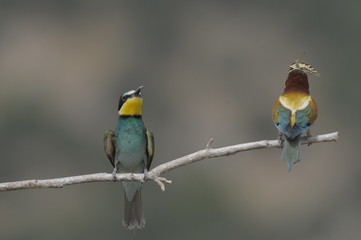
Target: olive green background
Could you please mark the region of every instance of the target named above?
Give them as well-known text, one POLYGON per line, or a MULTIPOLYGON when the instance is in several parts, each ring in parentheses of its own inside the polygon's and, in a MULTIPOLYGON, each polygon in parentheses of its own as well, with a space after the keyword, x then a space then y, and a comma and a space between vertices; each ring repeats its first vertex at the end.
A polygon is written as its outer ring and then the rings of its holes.
POLYGON ((320 240, 359 239, 361 235, 361 165, 359 153, 360 143, 360 84, 361 1, 264 1, 96 1, 0 1, 0 182, 31 179, 42 179, 112 171, 111 166, 104 154, 102 141, 104 130, 114 128, 116 123, 118 98, 124 92, 144 84, 144 120, 147 127, 153 130, 156 140, 155 166, 203 148, 211 137, 215 139, 213 148, 266 139, 275 139, 278 133, 271 120, 272 105, 283 89, 289 65, 296 59, 302 57, 320 72, 321 78, 309 77, 310 89, 319 106, 319 116, 312 129, 313 135, 340 131, 339 143, 325 143, 302 147, 304 160, 288 174, 286 164, 280 160, 281 149, 268 149, 245 152, 230 157, 207 160, 169 172, 165 176, 173 181, 163 193, 154 182, 147 182, 143 188, 143 203, 147 224, 144 230, 130 232, 121 226, 123 195, 120 183, 95 183, 72 186, 60 189, 26 190, 0 193, 0 239, 200 239, 267 239, 320 240))

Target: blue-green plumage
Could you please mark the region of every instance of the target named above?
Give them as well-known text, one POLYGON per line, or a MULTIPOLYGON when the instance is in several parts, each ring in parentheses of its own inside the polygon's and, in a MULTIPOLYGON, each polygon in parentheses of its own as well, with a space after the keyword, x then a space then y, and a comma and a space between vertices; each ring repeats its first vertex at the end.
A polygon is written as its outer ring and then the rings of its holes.
MULTIPOLYGON (((147 143, 146 132, 143 121, 141 117, 127 116, 126 117, 120 116, 118 122, 115 133, 115 141, 116 145, 115 154, 115 161, 118 162, 117 169, 122 173, 143 173, 146 165, 147 165, 147 160, 146 147, 147 143)), ((141 187, 141 183, 136 181, 137 182, 129 182, 124 181, 123 184, 125 191, 126 196, 129 201, 133 199, 137 191, 139 191, 141 187)))
POLYGON ((309 121, 309 117, 311 110, 308 106, 304 109, 296 111, 295 125, 291 126, 290 119, 291 111, 280 105, 277 108, 276 113, 278 117, 278 122, 275 124, 279 131, 285 135, 285 140, 283 146, 283 151, 281 157, 283 161, 287 162, 288 166, 288 171, 291 171, 294 164, 302 160, 302 157, 300 149, 300 140, 301 134, 307 131, 310 127, 309 121))
POLYGON ((305 116, 304 112, 307 112, 309 108, 302 110, 296 111, 296 122, 294 126, 291 126, 290 119, 291 111, 287 109, 280 104, 277 108, 276 113, 278 117, 278 121, 275 124, 279 131, 285 135, 285 138, 283 146, 283 151, 281 157, 283 161, 287 162, 288 166, 288 171, 291 171, 294 164, 302 160, 302 157, 300 149, 300 137, 302 133, 309 129, 310 126, 306 124, 308 120, 305 116))
POLYGON ((289 139, 286 135, 283 145, 283 151, 281 157, 282 160, 286 162, 287 162, 289 172, 291 171, 294 164, 302 160, 302 155, 300 149, 300 143, 301 135, 299 135, 293 139, 289 139))
POLYGON ((309 117, 312 111, 310 107, 307 107, 301 110, 297 110, 295 114, 296 114, 295 121, 295 125, 291 126, 290 120, 291 112, 290 110, 286 108, 281 105, 280 104, 277 108, 276 113, 278 117, 278 121, 276 122, 276 126, 280 132, 281 132, 286 135, 289 139, 293 139, 299 135, 305 132, 309 129, 311 124, 309 124, 309 117))

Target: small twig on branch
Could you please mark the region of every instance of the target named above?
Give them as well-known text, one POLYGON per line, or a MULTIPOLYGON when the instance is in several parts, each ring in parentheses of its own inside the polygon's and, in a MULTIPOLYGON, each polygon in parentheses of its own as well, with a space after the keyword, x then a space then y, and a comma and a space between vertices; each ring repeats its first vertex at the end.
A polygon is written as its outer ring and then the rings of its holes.
MULTIPOLYGON (((233 155, 239 152, 267 148, 273 148, 282 147, 279 140, 265 140, 254 142, 241 144, 219 148, 211 148, 211 145, 214 139, 210 139, 206 146, 206 149, 197 151, 197 152, 179 158, 160 165, 147 172, 147 180, 154 180, 161 188, 164 192, 165 188, 164 183, 171 183, 171 181, 159 176, 169 171, 201 160, 225 156, 233 155)), ((40 188, 61 188, 70 185, 94 182, 109 182, 114 181, 113 175, 110 173, 97 173, 93 174, 75 176, 41 180, 30 180, 11 182, 0 183, 0 191, 5 191, 40 188)), ((301 144, 307 144, 309 145, 314 143, 329 142, 336 142, 338 137, 338 132, 310 137, 306 139, 306 137, 302 137, 301 144)), ((116 181, 145 181, 145 175, 143 174, 123 173, 125 174, 116 174, 116 181)))
POLYGON ((208 142, 206 146, 206 149, 210 150, 211 148, 211 146, 214 140, 212 137, 208 142))

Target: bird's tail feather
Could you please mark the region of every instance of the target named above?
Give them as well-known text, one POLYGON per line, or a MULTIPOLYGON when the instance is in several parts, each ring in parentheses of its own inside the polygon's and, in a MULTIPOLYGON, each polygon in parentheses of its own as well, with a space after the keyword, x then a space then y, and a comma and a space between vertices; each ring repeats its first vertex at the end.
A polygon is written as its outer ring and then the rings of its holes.
POLYGON ((286 138, 285 136, 285 140, 283 144, 283 150, 281 158, 283 160, 288 163, 288 169, 289 173, 291 171, 294 164, 302 160, 302 157, 300 149, 300 143, 301 135, 300 135, 293 139, 286 138))
POLYGON ((124 213, 123 226, 127 228, 128 229, 132 229, 136 228, 140 229, 144 227, 145 225, 145 219, 143 213, 141 197, 141 190, 139 189, 134 196, 134 197, 130 202, 127 198, 125 194, 124 195, 124 213))

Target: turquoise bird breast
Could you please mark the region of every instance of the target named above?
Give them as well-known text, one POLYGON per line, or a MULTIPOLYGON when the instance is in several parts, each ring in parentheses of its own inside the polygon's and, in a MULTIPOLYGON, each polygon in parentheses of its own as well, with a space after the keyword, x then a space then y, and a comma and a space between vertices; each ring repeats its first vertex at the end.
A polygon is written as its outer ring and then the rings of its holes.
POLYGON ((144 169, 146 165, 147 158, 146 151, 146 130, 143 121, 141 117, 133 116, 120 116, 118 122, 116 129, 116 148, 115 157, 119 163, 119 168, 120 172, 136 172, 143 173, 144 169))

